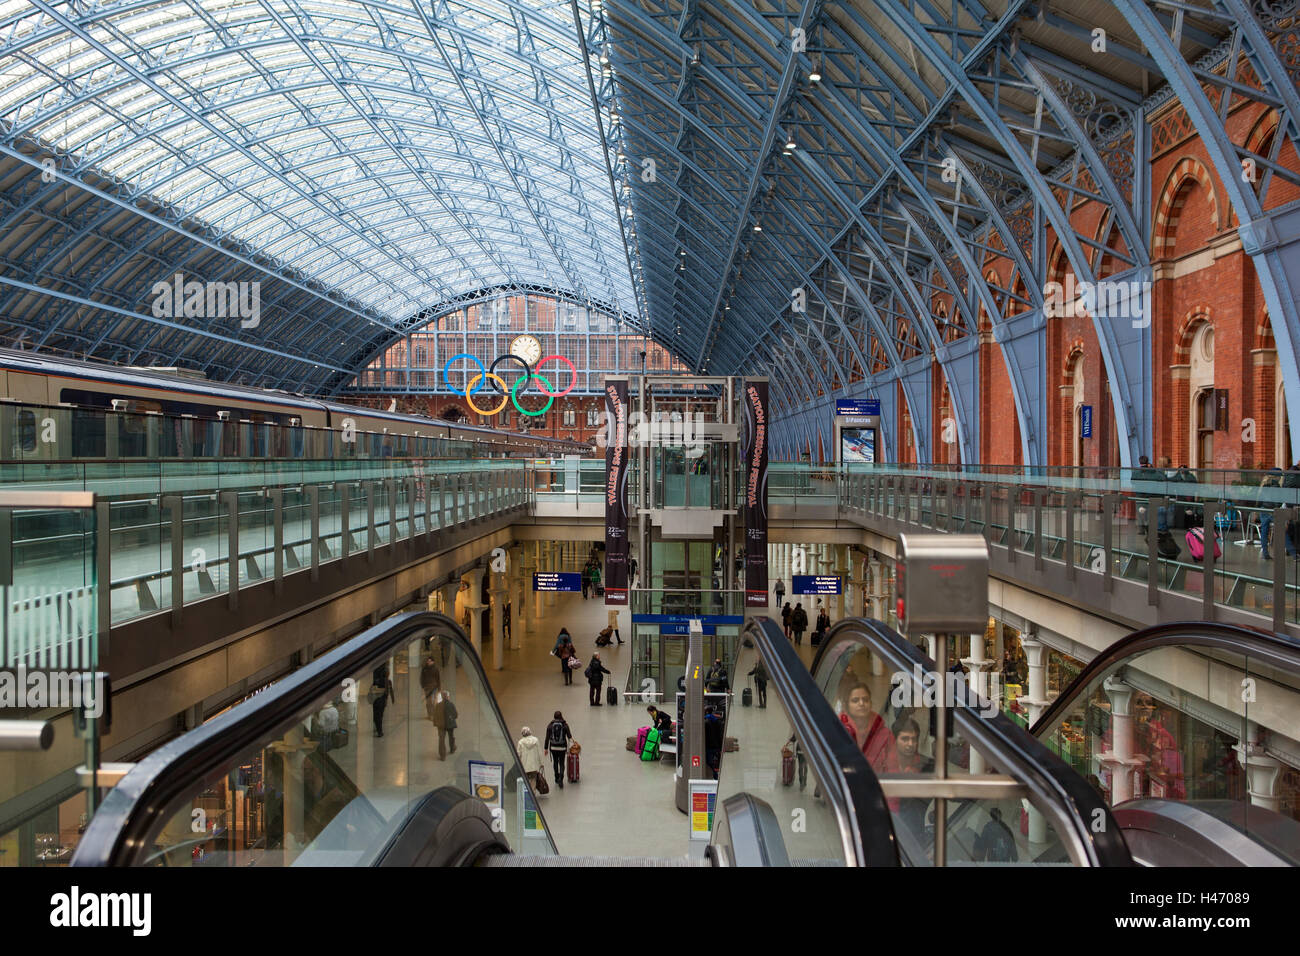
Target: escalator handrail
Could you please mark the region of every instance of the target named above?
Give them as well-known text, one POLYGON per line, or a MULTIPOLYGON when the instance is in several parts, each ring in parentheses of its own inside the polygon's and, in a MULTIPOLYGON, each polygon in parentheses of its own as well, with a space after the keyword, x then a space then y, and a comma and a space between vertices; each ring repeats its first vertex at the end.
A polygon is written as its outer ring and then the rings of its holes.
MULTIPOLYGON (((1062 759, 1000 711, 990 718, 980 715, 980 698, 964 683, 954 689, 954 721, 973 748, 987 755, 997 767, 1026 786, 1036 806, 1066 808, 1052 819, 1062 840, 1072 840, 1075 858, 1087 860, 1091 866, 1130 866, 1134 864, 1119 828, 1102 796, 1062 759), (1100 811, 1102 824, 1100 833, 1092 826, 1100 811)), ((853 618, 837 622, 823 641, 810 671, 821 695, 817 676, 824 662, 840 644, 854 642, 885 651, 908 674, 917 665, 925 672, 933 672, 937 666, 920 648, 886 624, 875 619, 853 618)))
POLYGON ((890 811, 885 797, 864 756, 843 730, 839 720, 816 686, 811 673, 784 636, 782 628, 769 618, 755 618, 749 621, 743 633, 753 639, 768 672, 768 677, 785 709, 795 735, 840 823, 842 845, 849 865, 876 867, 896 867, 901 864, 890 811))
POLYGON ((1120 661, 1157 648, 1199 646, 1243 655, 1260 663, 1300 675, 1300 640, 1268 631, 1239 625, 1200 621, 1162 623, 1130 634, 1114 643, 1088 662, 1078 675, 1041 714, 1029 731, 1037 737, 1044 729, 1054 725, 1063 713, 1073 706, 1078 695, 1086 690, 1098 676, 1120 661))
MULTIPOLYGON (((491 688, 484 666, 463 631, 451 618, 437 612, 421 611, 397 615, 377 624, 209 722, 173 740, 138 763, 109 793, 90 821, 71 864, 75 866, 136 866, 150 850, 155 830, 165 825, 182 801, 193 795, 195 783, 228 766, 230 761, 289 731, 330 689, 342 687, 345 680, 368 672, 423 631, 452 640, 464 666, 472 667, 481 687, 490 694, 491 688)), ((494 698, 492 707, 505 741, 513 741, 494 698)), ((550 840, 550 830, 542 817, 544 831, 550 840)))

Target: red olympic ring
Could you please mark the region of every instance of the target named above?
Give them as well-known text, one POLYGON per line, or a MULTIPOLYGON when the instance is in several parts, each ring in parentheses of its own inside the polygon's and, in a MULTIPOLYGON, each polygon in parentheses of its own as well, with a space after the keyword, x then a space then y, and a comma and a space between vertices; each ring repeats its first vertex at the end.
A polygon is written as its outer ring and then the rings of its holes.
POLYGON ((539 390, 542 394, 551 398, 557 398, 565 396, 575 388, 577 383, 577 373, 573 362, 566 357, 558 354, 552 354, 540 359, 534 367, 534 372, 539 371, 544 364, 551 360, 558 360, 568 365, 571 373, 571 384, 563 391, 556 393, 547 390, 539 384, 539 390))

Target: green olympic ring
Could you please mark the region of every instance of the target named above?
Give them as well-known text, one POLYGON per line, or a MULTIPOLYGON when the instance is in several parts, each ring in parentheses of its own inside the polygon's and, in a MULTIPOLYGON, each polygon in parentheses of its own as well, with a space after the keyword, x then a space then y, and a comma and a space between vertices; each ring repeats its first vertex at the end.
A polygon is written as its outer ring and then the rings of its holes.
POLYGON ((520 384, 530 379, 535 379, 542 383, 548 391, 553 390, 552 384, 542 375, 535 373, 531 373, 517 379, 510 389, 511 400, 517 410, 523 415, 534 417, 544 415, 554 403, 554 396, 549 397, 546 404, 539 411, 531 412, 523 408, 517 401, 517 391, 520 384))

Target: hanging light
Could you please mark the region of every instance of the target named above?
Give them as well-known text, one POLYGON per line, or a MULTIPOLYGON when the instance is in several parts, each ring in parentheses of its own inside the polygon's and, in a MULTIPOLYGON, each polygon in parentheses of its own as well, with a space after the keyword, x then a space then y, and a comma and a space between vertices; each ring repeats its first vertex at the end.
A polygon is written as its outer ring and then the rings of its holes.
POLYGON ((797 144, 792 133, 788 138, 785 148, 786 152, 792 151, 797 148, 797 144))
POLYGON ((753 227, 753 231, 757 233, 762 231, 761 225, 756 223, 753 227))

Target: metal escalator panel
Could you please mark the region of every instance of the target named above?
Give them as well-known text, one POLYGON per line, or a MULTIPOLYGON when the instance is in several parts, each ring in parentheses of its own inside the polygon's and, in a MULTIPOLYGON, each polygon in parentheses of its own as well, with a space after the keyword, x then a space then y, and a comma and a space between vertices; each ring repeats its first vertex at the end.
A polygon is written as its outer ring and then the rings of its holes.
POLYGON ((522 777, 513 745, 480 663, 464 633, 444 615, 420 611, 384 621, 208 723, 166 745, 136 766, 108 795, 84 835, 72 864, 86 866, 371 866, 403 856, 426 861, 449 858, 430 850, 431 822, 442 820, 450 788, 480 800, 496 835, 509 849, 535 856, 556 852, 545 821, 522 777), (425 838, 416 845, 408 841, 417 830, 425 838))
MULTIPOLYGON (((1050 704, 1031 729, 1034 735, 1100 790, 1119 815, 1139 801, 1147 808, 1130 842, 1142 841, 1145 862, 1184 859, 1177 846, 1181 841, 1189 858, 1201 858, 1207 828, 1185 825, 1171 816, 1152 816, 1151 801, 1195 805, 1219 822, 1213 829, 1236 841, 1238 834, 1256 841, 1269 853, 1294 865, 1300 858, 1300 824, 1292 826, 1300 816, 1300 646, 1291 638, 1247 628, 1201 622, 1164 624, 1131 634, 1103 652, 1050 704), (1163 837, 1143 836, 1159 826, 1171 827, 1163 837)), ((1135 822, 1135 811, 1123 818, 1135 822)))
POLYGON ((852 619, 839 622, 824 641, 812 668, 817 690, 838 717, 841 733, 853 742, 886 794, 902 859, 910 865, 929 866, 935 861, 936 828, 941 826, 947 866, 969 864, 1111 866, 1132 865, 1132 858, 1102 796, 1057 756, 967 686, 964 675, 937 675, 935 663, 907 639, 878 620, 852 619), (946 780, 936 776, 933 757, 940 687, 952 703, 946 780), (944 801, 940 819, 938 797, 944 801))
POLYGON ((899 866, 898 852, 885 798, 865 763, 818 692, 807 669, 773 620, 753 619, 742 633, 754 644, 739 654, 733 684, 743 686, 752 678, 766 674, 766 694, 761 693, 756 679, 752 707, 741 706, 741 694, 733 697, 726 716, 726 737, 735 740, 739 749, 721 754, 713 843, 709 851, 720 866, 830 865, 835 866, 899 866))

